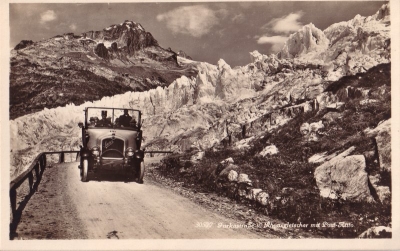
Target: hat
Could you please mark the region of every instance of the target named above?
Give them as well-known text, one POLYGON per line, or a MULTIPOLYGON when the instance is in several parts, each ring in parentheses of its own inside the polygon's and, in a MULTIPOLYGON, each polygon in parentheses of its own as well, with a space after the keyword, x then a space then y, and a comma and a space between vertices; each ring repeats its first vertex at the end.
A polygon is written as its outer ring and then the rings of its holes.
POLYGON ((90 117, 90 120, 88 121, 95 121, 94 117, 90 117))
POLYGON ((124 112, 128 112, 129 110, 128 109, 124 109, 124 112))
POLYGON ((107 116, 107 111, 102 110, 104 111, 101 112, 101 116, 107 116))

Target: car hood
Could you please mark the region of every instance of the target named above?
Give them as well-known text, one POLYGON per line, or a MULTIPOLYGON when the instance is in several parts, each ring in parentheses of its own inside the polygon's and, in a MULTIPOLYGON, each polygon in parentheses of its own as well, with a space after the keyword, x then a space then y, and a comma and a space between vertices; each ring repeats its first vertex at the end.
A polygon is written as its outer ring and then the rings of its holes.
POLYGON ((114 137, 123 140, 125 143, 125 148, 130 147, 136 148, 135 140, 138 133, 137 131, 112 129, 108 128, 101 129, 95 128, 97 129, 88 129, 87 131, 89 135, 89 141, 87 145, 89 149, 93 148, 95 146, 101 146, 101 143, 103 139, 110 138, 114 137))

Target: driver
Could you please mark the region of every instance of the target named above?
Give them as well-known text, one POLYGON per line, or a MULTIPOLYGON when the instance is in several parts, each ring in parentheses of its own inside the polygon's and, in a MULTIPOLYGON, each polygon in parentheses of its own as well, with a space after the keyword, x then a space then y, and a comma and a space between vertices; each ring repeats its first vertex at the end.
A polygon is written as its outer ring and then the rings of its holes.
POLYGON ((129 109, 124 109, 124 114, 122 115, 118 118, 120 126, 123 127, 128 127, 130 126, 130 122, 132 119, 133 118, 129 115, 128 110, 129 109))
POLYGON ((111 123, 107 118, 107 111, 102 110, 101 115, 102 119, 97 122, 96 127, 111 127, 111 123))

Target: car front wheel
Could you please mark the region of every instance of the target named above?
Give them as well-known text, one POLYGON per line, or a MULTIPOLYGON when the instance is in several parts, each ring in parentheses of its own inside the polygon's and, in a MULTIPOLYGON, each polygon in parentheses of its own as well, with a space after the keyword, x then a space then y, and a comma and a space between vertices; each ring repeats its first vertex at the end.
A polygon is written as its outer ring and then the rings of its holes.
POLYGON ((141 161, 139 165, 138 166, 136 174, 137 174, 137 181, 139 184, 143 184, 143 179, 145 170, 145 166, 144 161, 141 161))
POLYGON ((83 182, 87 182, 88 180, 88 172, 89 164, 87 159, 84 159, 82 162, 81 177, 81 181, 83 182))

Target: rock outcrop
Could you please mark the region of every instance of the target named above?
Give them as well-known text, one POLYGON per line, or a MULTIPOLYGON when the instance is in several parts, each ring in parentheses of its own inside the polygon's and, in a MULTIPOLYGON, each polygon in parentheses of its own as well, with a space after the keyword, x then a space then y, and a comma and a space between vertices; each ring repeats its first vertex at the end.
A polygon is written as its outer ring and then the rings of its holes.
POLYGON ((366 129, 365 131, 367 135, 374 138, 379 156, 379 160, 380 168, 383 170, 387 171, 391 171, 391 119, 389 119, 385 121, 381 121, 376 128, 372 129, 366 129))
POLYGON ((272 145, 265 147, 259 154, 264 157, 267 156, 269 156, 277 154, 279 152, 277 147, 275 145, 272 145))
POLYGON ((392 230, 390 227, 382 226, 375 226, 377 227, 372 227, 368 229, 361 234, 360 233, 359 238, 391 238, 392 236, 392 230))
POLYGON ((104 45, 103 43, 99 43, 96 47, 95 49, 95 53, 100 57, 106 60, 110 59, 109 58, 108 51, 104 45))
POLYGON ((323 130, 325 129, 325 125, 320 121, 318 122, 310 123, 303 123, 300 128, 301 133, 304 135, 304 139, 307 141, 318 141, 321 136, 322 134, 323 136, 323 130))
POLYGON ((33 44, 34 42, 31 40, 22 40, 21 42, 17 44, 14 48, 14 50, 20 50, 25 48, 33 44))
POLYGON ((387 186, 382 186, 378 184, 381 182, 381 176, 378 174, 377 174, 373 176, 369 176, 369 179, 371 184, 377 195, 380 202, 384 204, 388 204, 391 203, 391 195, 390 188, 387 186))
POLYGON ((320 196, 335 199, 341 198, 341 199, 353 201, 367 201, 371 202, 373 201, 368 184, 368 175, 366 171, 365 159, 363 155, 348 155, 355 149, 353 147, 326 162, 315 169, 314 176, 318 187, 320 191, 320 196))

